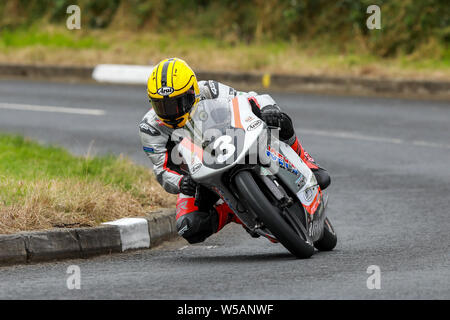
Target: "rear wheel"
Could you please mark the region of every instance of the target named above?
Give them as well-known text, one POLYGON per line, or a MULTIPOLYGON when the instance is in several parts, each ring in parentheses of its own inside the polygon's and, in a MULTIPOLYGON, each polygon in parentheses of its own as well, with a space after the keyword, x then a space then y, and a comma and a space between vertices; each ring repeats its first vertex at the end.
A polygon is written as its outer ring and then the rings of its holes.
POLYGON ((314 252, 314 247, 306 242, 295 230, 288 220, 283 218, 283 212, 269 201, 262 191, 249 171, 241 171, 236 176, 234 180, 237 188, 237 192, 240 200, 247 210, 254 212, 260 219, 263 223, 277 239, 284 246, 294 255, 299 258, 309 258, 314 252))
POLYGON ((314 241, 314 246, 320 251, 330 251, 334 249, 337 243, 337 237, 333 227, 332 226, 330 221, 326 217, 324 224, 324 226, 323 235, 321 239, 315 242, 314 241))

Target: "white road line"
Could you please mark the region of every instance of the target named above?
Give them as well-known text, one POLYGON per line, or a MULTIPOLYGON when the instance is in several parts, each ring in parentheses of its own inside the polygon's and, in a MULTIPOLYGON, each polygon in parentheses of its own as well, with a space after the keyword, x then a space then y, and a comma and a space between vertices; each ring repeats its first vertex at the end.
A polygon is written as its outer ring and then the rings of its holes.
POLYGON ((450 145, 424 141, 407 141, 400 139, 396 138, 380 137, 363 135, 358 133, 339 131, 313 130, 309 129, 302 129, 298 130, 299 133, 330 137, 357 140, 379 142, 397 144, 409 144, 417 146, 429 147, 438 148, 450 149, 450 145))
POLYGON ((333 137, 349 139, 360 140, 368 141, 383 142, 398 144, 405 143, 402 139, 391 138, 368 136, 356 133, 339 131, 312 130, 307 129, 303 129, 298 132, 316 135, 326 136, 333 137))
POLYGON ((76 114, 87 115, 100 116, 106 113, 104 110, 96 109, 71 108, 66 107, 50 106, 32 105, 22 104, 0 103, 0 109, 18 110, 25 111, 51 112, 60 113, 76 114))
POLYGON ((450 149, 450 144, 443 144, 431 142, 423 141, 413 141, 412 143, 415 145, 419 146, 423 146, 439 148, 445 148, 450 149))

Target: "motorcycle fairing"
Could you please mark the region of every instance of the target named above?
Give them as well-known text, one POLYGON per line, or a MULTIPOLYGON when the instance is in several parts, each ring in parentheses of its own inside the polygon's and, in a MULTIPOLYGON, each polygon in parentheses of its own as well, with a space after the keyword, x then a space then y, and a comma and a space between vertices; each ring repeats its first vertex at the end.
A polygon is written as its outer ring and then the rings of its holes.
MULTIPOLYGON (((242 149, 235 146, 235 150, 240 150, 231 163, 227 163, 218 168, 212 168, 204 164, 205 152, 207 151, 203 144, 203 137, 198 135, 198 131, 193 127, 192 132, 197 135, 194 141, 186 136, 179 145, 178 150, 187 163, 191 176, 198 182, 216 192, 244 224, 250 229, 262 235, 272 236, 269 230, 262 228, 256 224, 257 219, 253 213, 246 211, 233 194, 232 188, 221 179, 223 174, 238 164, 244 164, 245 157, 257 155, 255 159, 268 162, 263 166, 255 166, 260 168, 261 174, 277 176, 296 196, 303 208, 310 240, 315 241, 321 237, 325 218, 325 204, 323 194, 313 173, 290 146, 268 134, 267 125, 252 112, 251 107, 246 97, 238 96, 232 100, 222 99, 215 99, 215 105, 210 105, 208 100, 200 101, 193 118, 194 122, 205 122, 209 119, 213 119, 210 127, 214 128, 215 122, 222 127, 245 131, 243 147, 242 149), (216 121, 221 113, 224 121, 216 121), (258 154, 267 155, 261 159, 257 158, 258 154), (266 143, 269 136, 270 144, 266 143)), ((232 144, 237 142, 232 140, 232 144)))
POLYGON ((277 155, 277 159, 287 159, 290 164, 293 168, 286 166, 285 162, 278 161, 278 170, 268 169, 275 175, 284 182, 284 185, 288 187, 292 193, 296 195, 303 207, 305 214, 308 227, 308 232, 313 241, 317 240, 322 236, 323 228, 323 224, 326 217, 325 212, 325 207, 324 194, 318 185, 315 175, 312 172, 294 150, 289 146, 283 142, 275 139, 271 147, 275 146, 279 151, 277 155))
POLYGON ((177 150, 185 160, 187 164, 192 177, 195 181, 207 184, 213 175, 226 171, 237 164, 244 164, 247 153, 257 162, 259 152, 261 152, 260 147, 265 149, 264 138, 266 135, 266 127, 262 120, 257 117, 252 111, 249 102, 245 96, 237 96, 230 101, 229 99, 216 99, 213 101, 204 100, 198 103, 195 113, 192 117, 192 121, 188 122, 186 126, 192 137, 184 137, 177 147, 177 150), (231 130, 230 139, 225 143, 233 145, 233 158, 228 158, 224 162, 213 165, 205 163, 205 160, 215 158, 211 154, 205 155, 213 148, 208 148, 209 144, 205 144, 205 139, 211 131, 218 130, 216 140, 210 141, 213 146, 215 141, 226 139, 226 129, 231 130), (203 157, 197 155, 201 152, 196 152, 197 149, 203 150, 203 157), (235 139, 236 135, 242 137, 242 139, 235 139), (202 122, 206 125, 201 127, 202 122))

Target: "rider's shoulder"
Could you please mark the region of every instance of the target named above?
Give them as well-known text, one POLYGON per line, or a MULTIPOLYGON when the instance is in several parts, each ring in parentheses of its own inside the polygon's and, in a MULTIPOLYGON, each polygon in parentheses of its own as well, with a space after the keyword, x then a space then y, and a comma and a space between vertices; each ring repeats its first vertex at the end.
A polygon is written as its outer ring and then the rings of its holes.
POLYGON ((199 82, 200 94, 203 99, 208 99, 227 98, 231 96, 234 97, 236 94, 236 90, 229 86, 214 80, 203 80, 199 82))
POLYGON ((145 121, 150 122, 155 121, 157 117, 155 112, 153 108, 152 108, 143 116, 142 121, 145 121))
POLYGON ((154 137, 162 135, 165 135, 168 128, 163 125, 152 108, 146 113, 139 124, 139 128, 141 135, 144 134, 150 135, 154 137))
POLYGON ((267 94, 255 94, 257 95, 252 95, 252 97, 251 98, 256 100, 257 104, 261 106, 259 107, 272 106, 277 105, 277 104, 271 95, 267 94))

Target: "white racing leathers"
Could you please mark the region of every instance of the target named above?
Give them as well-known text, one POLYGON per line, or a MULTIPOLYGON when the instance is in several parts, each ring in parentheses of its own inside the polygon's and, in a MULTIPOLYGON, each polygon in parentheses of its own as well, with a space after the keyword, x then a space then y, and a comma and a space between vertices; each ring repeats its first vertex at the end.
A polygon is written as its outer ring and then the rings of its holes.
MULTIPOLYGON (((171 158, 171 152, 176 143, 172 139, 172 134, 175 129, 170 128, 164 125, 159 119, 152 108, 144 117, 139 126, 141 141, 145 152, 153 164, 153 169, 158 181, 167 192, 175 194, 180 193, 179 184, 183 174, 178 165, 174 164, 171 158)), ((232 98, 238 95, 245 95, 256 100, 259 108, 263 108, 268 105, 273 105, 276 103, 267 95, 258 95, 254 92, 240 92, 228 86, 216 81, 199 81, 200 95, 200 99, 232 98)))

